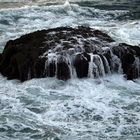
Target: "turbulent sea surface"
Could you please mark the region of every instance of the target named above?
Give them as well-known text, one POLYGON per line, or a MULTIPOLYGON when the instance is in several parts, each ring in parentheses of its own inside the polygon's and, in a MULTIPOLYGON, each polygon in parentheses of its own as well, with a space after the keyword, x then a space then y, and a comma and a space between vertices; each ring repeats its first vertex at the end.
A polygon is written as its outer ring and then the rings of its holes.
MULTIPOLYGON (((98 79, 72 79, 66 82, 58 80, 54 78, 35 79, 22 83, 16 80, 9 81, 1 75, 0 77, 0 140, 32 140, 36 139, 47 140, 103 140, 140 140, 140 78, 135 81, 126 81, 122 75, 115 75, 108 76, 98 79)), ((70 26, 74 27, 80 25, 93 27, 101 30, 107 33, 118 42, 125 42, 134 45, 140 45, 140 0, 90 0, 73 0, 69 1, 45 0, 40 1, 34 0, 30 1, 16 0, 11 2, 10 0, 0 0, 0 53, 9 39, 14 39, 24 34, 37 30, 45 29, 62 26, 70 26)))

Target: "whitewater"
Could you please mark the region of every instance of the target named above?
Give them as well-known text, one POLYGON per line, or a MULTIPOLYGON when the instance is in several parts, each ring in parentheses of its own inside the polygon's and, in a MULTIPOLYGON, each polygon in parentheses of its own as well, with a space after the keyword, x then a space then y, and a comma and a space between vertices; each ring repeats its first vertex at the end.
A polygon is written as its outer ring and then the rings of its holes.
MULTIPOLYGON (((97 79, 91 78, 79 79, 75 77, 65 82, 54 78, 33 79, 22 83, 17 80, 8 80, 0 74, 0 140, 32 140, 36 139, 47 140, 103 140, 140 140, 140 79, 136 79, 135 81, 126 81, 122 74, 113 74, 97 79)), ((8 40, 17 38, 24 34, 38 30, 64 26, 76 27, 80 25, 83 26, 89 26, 100 30, 110 35, 117 42, 123 42, 134 45, 140 45, 140 4, 139 0, 122 0, 118 2, 117 0, 87 0, 89 1, 81 0, 60 1, 54 0, 35 0, 29 1, 17 0, 13 1, 7 0, 0 0, 0 52, 2 52, 6 43, 8 40)))

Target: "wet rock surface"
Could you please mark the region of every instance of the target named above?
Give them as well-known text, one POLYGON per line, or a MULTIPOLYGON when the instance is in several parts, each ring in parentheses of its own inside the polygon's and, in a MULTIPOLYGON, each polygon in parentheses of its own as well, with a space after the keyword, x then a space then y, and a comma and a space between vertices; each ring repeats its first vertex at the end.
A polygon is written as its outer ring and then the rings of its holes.
POLYGON ((123 43, 121 44, 116 43, 111 37, 101 31, 86 27, 79 27, 75 28, 67 27, 60 27, 58 28, 38 31, 28 34, 24 35, 17 39, 8 41, 0 57, 0 72, 9 79, 18 79, 24 81, 34 78, 53 77, 57 77, 58 79, 65 80, 75 77, 81 78, 86 77, 91 77, 96 78, 104 76, 108 74, 115 73, 123 73, 127 79, 131 80, 140 77, 140 47, 128 45, 123 43))

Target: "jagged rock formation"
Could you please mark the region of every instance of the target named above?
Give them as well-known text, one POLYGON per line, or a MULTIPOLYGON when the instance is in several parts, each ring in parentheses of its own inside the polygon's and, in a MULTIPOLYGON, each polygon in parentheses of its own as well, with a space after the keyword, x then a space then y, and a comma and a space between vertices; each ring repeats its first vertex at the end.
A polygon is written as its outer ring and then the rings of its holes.
POLYGON ((24 35, 17 39, 8 41, 0 57, 0 72, 9 79, 18 79, 22 81, 28 80, 32 78, 51 77, 56 77, 59 79, 66 80, 75 77, 81 78, 86 77, 98 78, 112 73, 124 73, 126 78, 131 80, 140 76, 140 48, 137 46, 133 46, 125 44, 119 44, 115 43, 113 39, 109 36, 101 31, 85 27, 69 28, 71 27, 60 27, 57 28, 46 30, 37 31, 26 35, 24 35))

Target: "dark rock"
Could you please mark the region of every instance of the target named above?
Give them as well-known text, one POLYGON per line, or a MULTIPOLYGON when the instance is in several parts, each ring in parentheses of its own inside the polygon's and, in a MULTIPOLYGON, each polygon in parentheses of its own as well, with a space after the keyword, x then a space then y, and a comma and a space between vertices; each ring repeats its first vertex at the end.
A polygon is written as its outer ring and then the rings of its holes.
POLYGON ((134 79, 134 68, 133 64, 135 60, 135 59, 134 55, 130 53, 126 53, 125 55, 124 53, 122 60, 122 64, 123 72, 127 75, 127 79, 130 80, 134 79))
POLYGON ((113 53, 115 54, 121 59, 123 72, 126 76, 128 80, 133 80, 135 78, 139 77, 140 73, 139 72, 139 65, 138 67, 139 63, 138 65, 139 62, 137 62, 137 57, 139 60, 140 54, 140 47, 136 46, 129 45, 124 43, 122 43, 112 49, 113 53))
POLYGON ((55 61, 50 62, 47 66, 46 71, 47 76, 50 77, 54 77, 56 73, 56 66, 55 61))
POLYGON ((58 79, 65 80, 67 80, 71 78, 70 74, 70 70, 69 67, 71 66, 67 66, 70 64, 66 63, 66 62, 65 58, 61 57, 59 57, 57 61, 57 74, 56 74, 58 79))
POLYGON ((88 65, 89 67, 88 59, 82 54, 77 54, 75 58, 74 65, 74 66, 76 70, 77 76, 79 78, 87 77, 88 75, 88 65))
POLYGON ((52 77, 57 77, 58 79, 65 80, 69 79, 73 75, 75 70, 78 78, 88 77, 88 76, 93 74, 93 78, 94 77, 104 76, 104 74, 109 74, 115 72, 119 72, 122 67, 122 72, 126 75, 127 79, 131 80, 140 76, 140 47, 136 46, 129 45, 124 43, 119 44, 115 43, 113 39, 109 36, 101 31, 86 27, 79 27, 75 28, 65 27, 59 27, 53 29, 43 30, 24 35, 17 39, 8 41, 4 49, 2 54, 0 54, 0 72, 9 79, 18 79, 22 81, 28 80, 33 78, 52 77), (91 56, 95 56, 93 60, 91 60, 91 56))
MULTIPOLYGON (((44 77, 46 75, 45 70, 45 66, 46 58, 41 58, 43 59, 37 59, 34 64, 32 68, 32 73, 31 71, 32 76, 30 77, 35 78, 33 77, 39 78, 44 77)), ((52 77, 51 75, 50 77, 52 77)))

